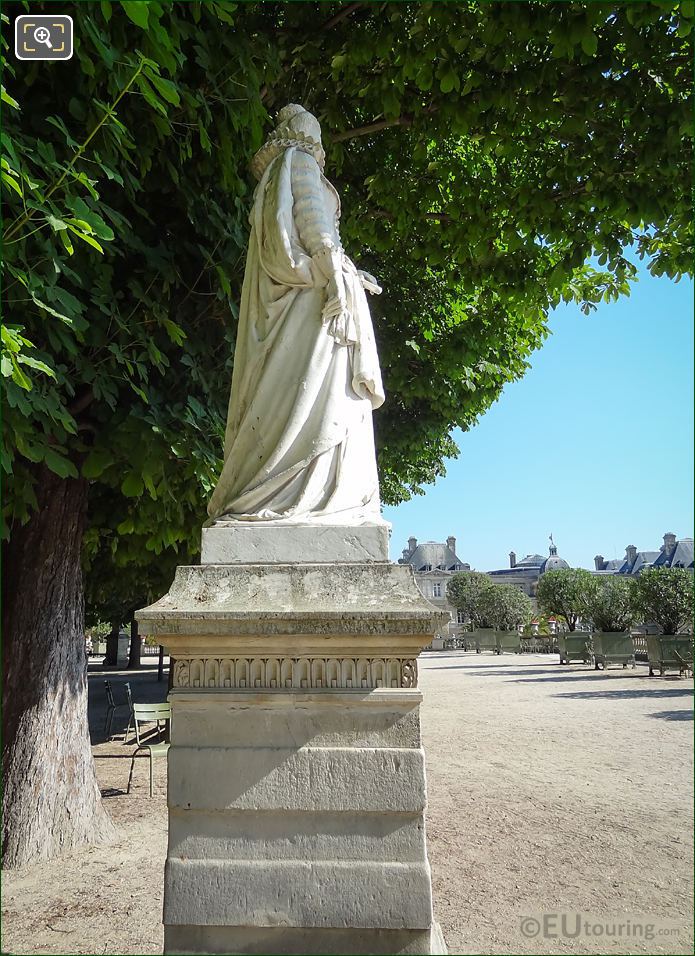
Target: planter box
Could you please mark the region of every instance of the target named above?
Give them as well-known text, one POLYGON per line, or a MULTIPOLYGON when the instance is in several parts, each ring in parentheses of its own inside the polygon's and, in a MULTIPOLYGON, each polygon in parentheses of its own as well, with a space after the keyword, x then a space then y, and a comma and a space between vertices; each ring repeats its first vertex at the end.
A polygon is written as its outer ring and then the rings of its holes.
POLYGON ((571 632, 564 634, 557 635, 558 649, 561 664, 568 664, 572 661, 581 661, 588 664, 592 663, 593 659, 593 653, 592 634, 585 632, 571 632))
POLYGON ((498 655, 504 653, 521 653, 521 638, 518 632, 512 631, 496 631, 496 651, 498 655))
POLYGON ((653 676, 656 669, 662 676, 667 669, 678 670, 680 674, 693 672, 693 635, 646 635, 649 663, 649 675, 653 676))
POLYGON ((630 664, 635 668, 635 651, 634 644, 631 634, 624 632, 604 632, 598 631, 593 634, 593 642, 595 666, 597 670, 602 666, 605 670, 608 664, 620 664, 624 668, 630 664))
POLYGON ((489 628, 482 628, 473 631, 470 637, 474 644, 477 653, 484 651, 490 651, 497 654, 497 632, 489 628))
POLYGON ((521 653, 540 653, 545 654, 558 652, 557 639, 555 635, 523 635, 521 638, 521 653))

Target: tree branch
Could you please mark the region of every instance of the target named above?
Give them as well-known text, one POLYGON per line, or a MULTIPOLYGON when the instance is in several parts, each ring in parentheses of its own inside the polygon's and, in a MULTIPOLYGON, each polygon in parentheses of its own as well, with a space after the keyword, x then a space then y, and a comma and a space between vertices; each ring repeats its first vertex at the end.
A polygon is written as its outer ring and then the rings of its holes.
POLYGON ((90 405, 94 399, 94 394, 91 388, 88 388, 83 394, 67 406, 67 410, 74 418, 76 416, 90 405))
MULTIPOLYGON (((419 214, 424 218, 445 223, 453 222, 454 220, 451 216, 445 213, 437 212, 428 212, 419 214)), ((372 210, 370 214, 375 217, 385 219, 391 221, 395 218, 393 214, 385 210, 376 209, 378 210, 372 210)))
POLYGON ((348 17, 356 10, 363 6, 363 2, 354 2, 349 4, 328 20, 319 28, 322 30, 329 30, 348 17))
POLYGON ((405 115, 391 120, 382 120, 360 127, 338 133, 332 136, 332 142, 335 143, 355 138, 377 132, 395 126, 411 126, 414 118, 410 115, 405 115))

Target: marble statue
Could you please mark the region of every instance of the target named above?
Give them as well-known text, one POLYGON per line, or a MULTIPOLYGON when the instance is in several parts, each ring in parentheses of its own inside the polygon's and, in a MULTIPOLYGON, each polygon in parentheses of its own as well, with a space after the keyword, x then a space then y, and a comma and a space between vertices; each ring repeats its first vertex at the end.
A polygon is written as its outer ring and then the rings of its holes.
POLYGON ((340 202, 337 192, 323 174, 324 158, 319 121, 299 105, 291 104, 279 111, 276 127, 253 159, 252 169, 259 182, 254 197, 224 449, 224 468, 208 507, 210 517, 224 524, 242 522, 323 523, 353 526, 381 521, 371 412, 385 401, 366 291, 381 293, 374 277, 356 268, 343 251, 339 234, 340 202))

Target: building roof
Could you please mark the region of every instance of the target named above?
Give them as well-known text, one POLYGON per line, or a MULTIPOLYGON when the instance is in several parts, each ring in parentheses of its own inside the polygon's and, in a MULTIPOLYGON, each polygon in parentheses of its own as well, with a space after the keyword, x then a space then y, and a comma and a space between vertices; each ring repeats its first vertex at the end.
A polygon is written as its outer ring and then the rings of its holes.
POLYGON ((662 552, 658 551, 638 551, 636 557, 635 561, 632 565, 624 558, 617 572, 619 574, 635 574, 647 567, 651 567, 662 552))
POLYGON ((486 572, 488 575, 513 575, 517 574, 519 575, 537 572, 540 565, 521 565, 517 564, 512 568, 508 568, 498 569, 486 572))
POLYGON ((401 559, 401 563, 409 563, 416 571, 433 570, 461 570, 464 566, 453 550, 445 544, 431 541, 418 544, 413 552, 406 558, 401 559))
POLYGON ((658 557, 653 562, 654 566, 679 567, 688 568, 693 567, 694 559, 694 542, 692 538, 685 538, 677 541, 675 550, 670 557, 663 550, 658 553, 658 557))
POLYGON ((515 567, 522 567, 533 568, 540 567, 545 560, 544 556, 537 554, 531 554, 533 555, 528 555, 516 563, 515 567))

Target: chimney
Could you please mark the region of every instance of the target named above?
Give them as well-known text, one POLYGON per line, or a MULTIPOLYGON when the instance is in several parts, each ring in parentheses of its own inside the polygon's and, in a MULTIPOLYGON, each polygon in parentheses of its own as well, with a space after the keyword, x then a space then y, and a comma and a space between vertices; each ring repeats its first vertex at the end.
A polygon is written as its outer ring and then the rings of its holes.
POLYGON ((447 547, 453 552, 456 553, 456 538, 453 536, 449 536, 446 540, 447 547))
POLYGON ((409 549, 407 548, 406 548, 402 550, 402 561, 403 563, 407 563, 411 553, 409 549))
POLYGON ((637 550, 636 546, 632 545, 628 545, 626 548, 626 561, 631 568, 635 563, 637 555, 637 550))
POLYGON ((664 544, 662 549, 668 557, 672 556, 676 549, 676 535, 670 532, 663 535, 663 540, 664 544))
POLYGON ((409 553, 412 554, 415 550, 417 546, 417 538, 413 536, 408 538, 408 545, 409 553))
POLYGON ((515 551, 510 551, 509 556, 510 569, 516 567, 517 560, 515 551))
POLYGON ((604 557, 599 554, 594 557, 595 569, 599 571, 604 569, 604 557))

